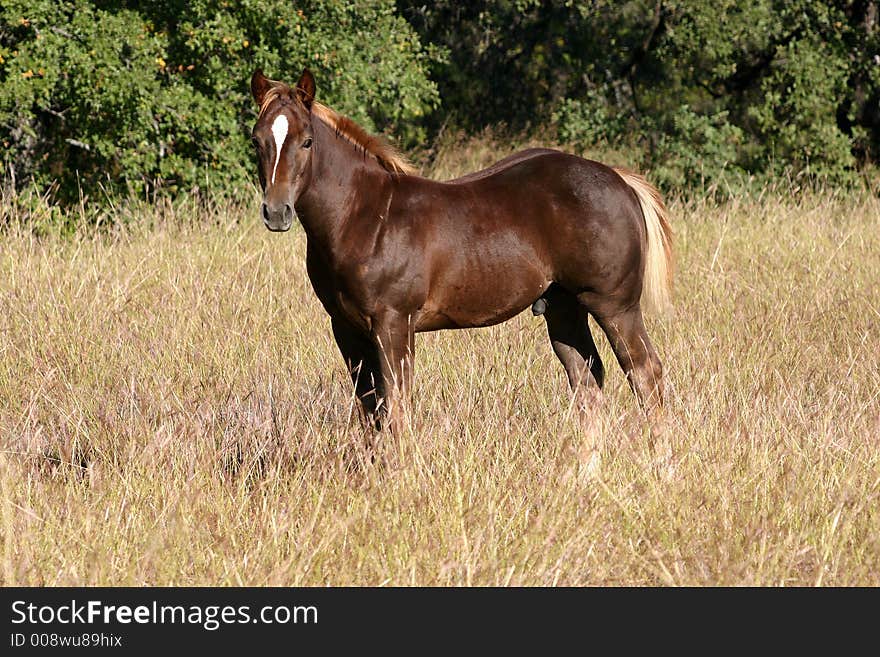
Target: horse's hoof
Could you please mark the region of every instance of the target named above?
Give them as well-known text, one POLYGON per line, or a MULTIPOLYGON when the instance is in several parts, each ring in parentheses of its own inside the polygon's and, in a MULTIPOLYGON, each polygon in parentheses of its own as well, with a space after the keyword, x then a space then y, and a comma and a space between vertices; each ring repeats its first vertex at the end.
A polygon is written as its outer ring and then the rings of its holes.
POLYGON ((544 298, 540 298, 532 304, 531 310, 534 316, 543 315, 547 308, 547 303, 544 298))

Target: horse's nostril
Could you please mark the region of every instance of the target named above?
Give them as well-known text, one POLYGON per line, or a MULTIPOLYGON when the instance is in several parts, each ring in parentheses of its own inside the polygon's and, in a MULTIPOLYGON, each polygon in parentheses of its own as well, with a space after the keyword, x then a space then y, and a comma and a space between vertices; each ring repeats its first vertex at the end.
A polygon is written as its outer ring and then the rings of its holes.
POLYGON ((293 209, 289 203, 286 203, 285 206, 284 215, 285 221, 291 221, 293 216, 293 209))
POLYGON ((261 206, 261 213, 264 220, 265 221, 269 221, 269 214, 268 207, 266 203, 262 203, 261 206))

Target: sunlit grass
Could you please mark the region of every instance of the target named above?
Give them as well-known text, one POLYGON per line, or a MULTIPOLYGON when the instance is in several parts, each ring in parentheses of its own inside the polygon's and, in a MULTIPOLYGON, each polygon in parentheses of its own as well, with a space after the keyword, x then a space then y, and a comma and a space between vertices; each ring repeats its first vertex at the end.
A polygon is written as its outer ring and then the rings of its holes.
MULTIPOLYGON (((417 341, 416 406, 408 435, 385 441, 382 465, 366 463, 346 377, 323 311, 306 280, 302 232, 279 235, 265 232, 252 207, 128 209, 127 227, 35 235, 13 223, 0 238, 0 470, 2 566, 0 584, 563 585, 743 584, 756 585, 880 585, 880 205, 875 199, 818 194, 769 194, 757 201, 671 203, 678 254, 675 316, 649 319, 649 330, 668 373, 667 424, 676 468, 660 474, 636 406, 603 336, 596 335, 608 370, 601 472, 585 478, 577 456, 584 439, 573 413, 562 370, 550 350, 543 321, 526 313, 496 328, 422 335, 417 341)), ((434 173, 456 175, 490 158, 474 152, 463 165, 440 164, 434 173)))

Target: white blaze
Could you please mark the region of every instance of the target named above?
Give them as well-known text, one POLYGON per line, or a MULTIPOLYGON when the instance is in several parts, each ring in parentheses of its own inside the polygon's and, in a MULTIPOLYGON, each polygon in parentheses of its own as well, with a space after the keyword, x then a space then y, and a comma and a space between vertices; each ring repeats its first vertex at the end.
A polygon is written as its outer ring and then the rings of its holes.
POLYGON ((276 156, 271 179, 273 185, 275 182, 276 172, 279 161, 282 148, 287 136, 289 127, 287 117, 280 113, 274 120, 272 124, 271 129, 274 138, 276 150, 276 156))

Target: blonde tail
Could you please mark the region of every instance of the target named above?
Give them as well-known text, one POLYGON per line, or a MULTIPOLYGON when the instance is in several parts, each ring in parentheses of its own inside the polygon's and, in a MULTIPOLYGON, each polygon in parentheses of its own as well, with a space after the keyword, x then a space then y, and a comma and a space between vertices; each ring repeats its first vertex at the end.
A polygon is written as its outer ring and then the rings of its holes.
POLYGON ((662 313, 670 311, 672 307, 671 295, 672 291, 674 266, 672 248, 672 231, 668 221, 667 210, 657 189, 650 184, 644 177, 628 170, 616 167, 612 169, 635 191, 639 200, 647 230, 647 250, 641 302, 652 311, 662 313))

